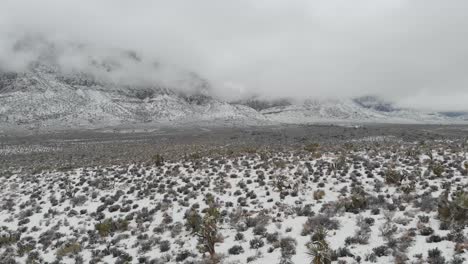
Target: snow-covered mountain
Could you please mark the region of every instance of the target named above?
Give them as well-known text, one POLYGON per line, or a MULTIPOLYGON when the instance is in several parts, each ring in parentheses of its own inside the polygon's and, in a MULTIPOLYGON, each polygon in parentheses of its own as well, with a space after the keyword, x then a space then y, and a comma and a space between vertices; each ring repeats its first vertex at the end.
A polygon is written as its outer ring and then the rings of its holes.
MULTIPOLYGON (((13 126, 28 128, 89 128, 138 123, 165 123, 201 120, 213 121, 220 120, 263 120, 264 116, 248 106, 233 104, 214 99, 204 89, 200 89, 185 93, 172 88, 157 85, 153 86, 132 86, 98 81, 82 74, 70 75, 63 75, 59 72, 43 67, 35 67, 23 72, 12 72, 0 74, 0 127, 13 126)), ((200 79, 193 79, 194 84, 207 89, 200 79)))
POLYGON ((243 124, 337 122, 438 123, 459 123, 468 122, 468 115, 461 113, 456 114, 418 111, 410 109, 402 109, 373 97, 350 99, 307 100, 302 103, 294 103, 288 100, 266 101, 252 99, 230 103, 210 97, 210 88, 206 81, 194 75, 185 76, 195 88, 190 92, 182 92, 177 89, 156 84, 152 86, 140 86, 124 85, 103 81, 82 73, 64 74, 51 67, 38 64, 22 72, 5 72, 0 75, 0 128, 11 127, 34 129, 43 129, 94 128, 121 125, 150 123, 159 124, 168 124, 203 121, 218 122, 233 121, 243 124))
POLYGON ((269 108, 260 111, 267 119, 285 123, 300 123, 323 122, 365 122, 388 123, 468 123, 468 115, 461 114, 456 116, 450 116, 446 114, 437 112, 420 111, 413 109, 398 108, 389 103, 375 97, 367 96, 365 97, 350 99, 335 99, 307 100, 303 103, 269 108))
POLYGON ((203 122, 215 124, 252 124, 334 122, 441 123, 468 123, 468 113, 460 112, 428 112, 395 107, 390 103, 371 96, 349 99, 322 99, 306 100, 300 103, 289 100, 262 100, 257 97, 233 102, 226 102, 215 97, 210 83, 194 72, 171 68, 158 62, 143 59, 136 53, 129 51, 97 51, 81 45, 71 45, 59 46, 35 39, 27 39, 14 46, 17 53, 34 50, 37 55, 24 66, 13 70, 0 63, 0 131, 11 128, 30 129, 52 129, 97 128, 121 125, 154 124, 182 124, 203 122))

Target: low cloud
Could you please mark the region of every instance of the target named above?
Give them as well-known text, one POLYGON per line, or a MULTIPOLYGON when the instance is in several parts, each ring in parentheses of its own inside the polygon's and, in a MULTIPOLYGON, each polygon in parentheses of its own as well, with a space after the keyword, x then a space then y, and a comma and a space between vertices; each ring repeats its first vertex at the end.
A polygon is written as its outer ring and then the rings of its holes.
POLYGON ((123 68, 112 78, 116 81, 128 82, 137 81, 151 82, 158 81, 180 84, 178 73, 194 72, 211 82, 216 94, 228 100, 253 95, 269 98, 289 97, 299 99, 309 97, 352 97, 366 95, 377 95, 402 105, 435 110, 468 110, 468 33, 468 2, 461 0, 442 1, 434 0, 244 0, 229 1, 209 0, 192 1, 127 0, 41 0, 5 0, 0 11, 0 66, 5 70, 20 69, 39 56, 48 46, 36 46, 18 53, 14 44, 26 36, 36 36, 60 51, 57 60, 63 68, 86 70, 90 57, 101 60, 117 58, 123 68), (122 51, 134 52, 139 60, 137 64, 133 57, 125 55, 122 51))

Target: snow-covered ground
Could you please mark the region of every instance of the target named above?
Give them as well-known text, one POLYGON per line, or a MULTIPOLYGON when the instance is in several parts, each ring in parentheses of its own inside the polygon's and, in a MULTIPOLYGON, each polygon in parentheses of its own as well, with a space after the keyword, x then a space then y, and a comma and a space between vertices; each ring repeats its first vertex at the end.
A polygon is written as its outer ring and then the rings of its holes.
POLYGON ((367 139, 340 147, 330 148, 317 146, 291 152, 277 152, 261 151, 232 156, 204 157, 189 154, 185 160, 164 162, 156 158, 154 164, 135 164, 101 168, 83 168, 62 172, 45 172, 33 175, 9 173, 2 176, 0 196, 0 258, 2 263, 207 263, 216 259, 223 263, 311 263, 315 257, 309 255, 311 242, 327 244, 327 248, 320 251, 336 263, 463 263, 468 257, 468 241, 467 237, 468 205, 466 153, 454 143, 435 142, 430 149, 426 146, 397 142, 380 139, 367 139), (209 214, 207 208, 215 209, 220 214, 216 218, 215 258, 200 250, 204 241, 188 219, 197 219, 203 222, 209 214))

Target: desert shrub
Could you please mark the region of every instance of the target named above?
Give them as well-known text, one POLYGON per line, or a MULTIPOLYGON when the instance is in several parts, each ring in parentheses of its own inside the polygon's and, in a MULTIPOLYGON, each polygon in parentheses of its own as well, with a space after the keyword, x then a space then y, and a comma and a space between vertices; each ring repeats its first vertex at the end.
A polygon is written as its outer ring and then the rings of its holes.
POLYGON ((314 216, 308 218, 306 222, 304 223, 302 232, 301 233, 303 236, 311 234, 314 230, 320 227, 324 228, 326 230, 337 230, 339 227, 339 223, 337 220, 333 219, 321 214, 314 216))
POLYGON ((228 253, 231 255, 238 255, 244 253, 244 250, 242 246, 238 245, 235 245, 230 248, 229 247, 228 253))
POLYGON ((314 200, 319 200, 323 199, 323 198, 325 195, 325 191, 321 190, 316 190, 315 192, 314 190, 313 196, 314 200))
POLYGON ((454 194, 452 201, 448 201, 448 191, 445 191, 441 196, 439 200, 438 208, 438 212, 439 218, 444 221, 448 221, 453 222, 459 224, 463 224, 468 222, 468 192, 460 191, 454 194))
POLYGON ((430 236, 426 239, 427 244, 428 243, 437 243, 442 241, 443 240, 440 236, 436 235, 432 235, 430 236))
POLYGON ((252 249, 258 249, 264 246, 264 241, 260 238, 255 238, 249 241, 250 247, 252 249))
POLYGON ((170 241, 166 240, 164 240, 160 242, 159 247, 160 251, 162 252, 166 252, 170 250, 171 246, 171 245, 170 241))
POLYGON ((83 205, 87 200, 87 196, 83 195, 80 195, 73 197, 70 201, 73 207, 83 205))
POLYGON ((294 238, 290 237, 284 237, 286 238, 282 238, 280 241, 281 254, 283 258, 287 258, 291 256, 296 254, 296 248, 297 242, 294 238))
POLYGON ((418 207, 424 212, 431 212, 437 205, 437 199, 433 197, 432 196, 430 193, 426 193, 421 196, 420 201, 416 200, 414 203, 415 208, 416 207, 418 207))
POLYGON ((368 218, 364 218, 365 225, 366 224, 369 226, 373 226, 374 222, 375 224, 375 219, 371 217, 366 217, 368 218))
POLYGON ((153 163, 157 166, 159 167, 164 165, 164 158, 163 156, 159 154, 155 154, 152 158, 153 163))
POLYGON ((419 231, 422 236, 428 236, 433 234, 434 232, 434 231, 431 227, 425 226, 423 226, 419 231))
POLYGON ((422 223, 428 223, 430 219, 429 216, 425 215, 418 215, 419 221, 422 223))
POLYGON ((179 222, 177 222, 172 226, 171 231, 171 237, 174 238, 181 234, 181 233, 183 230, 183 224, 179 222))
POLYGON ((362 210, 366 209, 368 205, 368 195, 362 188, 358 187, 352 189, 351 194, 349 198, 343 201, 343 204, 347 212, 351 212, 358 213, 362 210))
POLYGON ((378 257, 387 256, 389 254, 388 249, 388 247, 386 246, 378 246, 380 247, 376 247, 372 249, 373 253, 378 257))
POLYGON ((236 234, 234 238, 235 241, 239 241, 244 239, 244 234, 239 232, 237 233, 236 234))
POLYGON ((21 233, 7 230, 6 231, 2 231, 2 232, 0 235, 0 248, 15 243, 20 240, 21 234, 21 233))
POLYGON ((317 143, 311 143, 304 146, 304 150, 309 151, 309 152, 314 153, 320 149, 320 145, 317 143))
POLYGON ((452 230, 447 234, 446 239, 453 242, 460 243, 464 243, 466 239, 464 233, 464 231, 462 227, 457 227, 452 230))
POLYGON ((370 230, 364 229, 361 228, 361 229, 356 230, 356 231, 355 235, 351 237, 347 237, 345 240, 345 244, 348 245, 355 244, 359 244, 363 245, 368 244, 368 243, 370 236, 370 230))
POLYGON ((396 225, 395 225, 390 221, 386 221, 383 225, 379 227, 379 230, 381 234, 387 241, 392 239, 394 234, 397 232, 398 228, 396 225))
POLYGON ((56 251, 56 255, 60 257, 69 256, 78 254, 81 250, 81 245, 78 243, 68 243, 56 251))
POLYGON ((443 264, 445 263, 445 259, 442 255, 442 252, 437 248, 433 249, 428 250, 428 255, 427 262, 431 264, 443 264))
POLYGON ((279 241, 279 233, 277 232, 273 232, 275 233, 268 233, 266 234, 266 238, 267 242, 271 244, 279 241))
POLYGON ((437 177, 441 177, 444 172, 445 172, 445 168, 439 163, 437 163, 432 166, 432 171, 437 177))
POLYGON ((191 231, 193 233, 198 232, 201 226, 202 222, 202 218, 200 214, 198 213, 196 209, 192 208, 186 214, 186 224, 187 230, 191 231))
POLYGON ((263 226, 267 226, 269 222, 270 218, 268 215, 262 212, 257 215, 258 216, 252 217, 248 217, 244 220, 246 220, 247 227, 252 227, 263 226))
POLYGON ((38 242, 43 246, 43 249, 47 249, 50 245, 51 246, 54 240, 57 240, 64 236, 64 234, 54 231, 54 229, 50 229, 40 234, 38 242))
POLYGON ((114 220, 112 219, 106 219, 106 220, 95 225, 95 229, 98 231, 99 235, 103 237, 107 236, 112 233, 119 231, 122 232, 122 231, 126 231, 128 228, 129 223, 127 220, 121 219, 114 220))
POLYGON ((397 171, 392 169, 388 169, 385 173, 385 182, 388 184, 392 184, 399 185, 403 181, 404 177, 401 173, 397 171))
POLYGON ((30 252, 36 248, 36 241, 31 238, 32 237, 27 237, 26 239, 22 239, 16 244, 17 250, 17 254, 20 256, 22 256, 30 252))
POLYGON ((332 260, 335 261, 339 258, 342 257, 352 257, 354 256, 351 252, 347 247, 340 247, 336 250, 333 250, 332 253, 332 260))
POLYGON ((365 261, 367 261, 372 263, 376 263, 377 261, 377 255, 375 253, 371 253, 367 255, 366 254, 365 261))
POLYGON ((177 254, 175 258, 176 262, 181 262, 185 260, 186 259, 191 256, 191 255, 190 251, 186 250, 183 250, 178 253, 177 254))
POLYGON ((278 264, 294 264, 294 263, 291 259, 290 257, 282 257, 279 262, 278 264))
POLYGON ((309 205, 301 206, 296 207, 295 209, 298 216, 308 216, 306 217, 313 216, 315 214, 313 210, 312 211, 312 207, 309 203, 309 205))
POLYGON ((39 252, 37 251, 30 251, 26 259, 26 264, 41 263, 43 262, 39 252))
POLYGON ((257 226, 253 229, 253 231, 254 235, 263 236, 266 234, 267 230, 265 226, 263 225, 259 225, 257 226))
POLYGON ((465 261, 466 259, 460 256, 456 255, 455 255, 450 262, 450 264, 461 264, 465 263, 465 261))

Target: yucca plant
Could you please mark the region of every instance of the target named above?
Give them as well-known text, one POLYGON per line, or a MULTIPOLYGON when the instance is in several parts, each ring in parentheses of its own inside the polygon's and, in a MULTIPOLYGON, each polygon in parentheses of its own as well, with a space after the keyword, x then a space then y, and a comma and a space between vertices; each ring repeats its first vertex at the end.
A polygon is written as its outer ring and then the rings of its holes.
POLYGON ((325 241, 327 234, 328 236, 328 232, 324 227, 320 226, 319 226, 315 232, 313 234, 311 238, 312 242, 321 241, 325 241))
POLYGON ((330 264, 331 262, 331 251, 328 244, 325 240, 320 240, 322 241, 317 241, 309 243, 307 246, 308 250, 307 253, 311 258, 312 259, 310 263, 313 264, 330 264))

